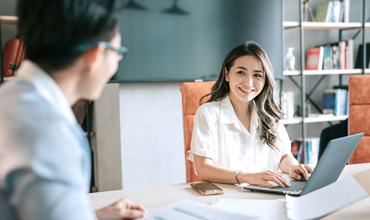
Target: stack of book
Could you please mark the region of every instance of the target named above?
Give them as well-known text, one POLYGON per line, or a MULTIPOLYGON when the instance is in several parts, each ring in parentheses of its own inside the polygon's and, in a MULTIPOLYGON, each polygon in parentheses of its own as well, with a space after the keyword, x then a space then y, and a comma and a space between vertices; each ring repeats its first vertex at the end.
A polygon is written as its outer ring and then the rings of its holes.
POLYGON ((349 94, 347 90, 343 89, 326 89, 323 95, 323 114, 333 114, 337 116, 346 115, 348 115, 349 107, 349 94))
POLYGON ((16 75, 17 71, 25 56, 25 52, 24 45, 22 40, 17 38, 15 38, 6 42, 4 48, 2 58, 4 59, 2 60, 3 66, 3 76, 8 77, 16 75))
POLYGON ((349 0, 340 0, 342 1, 336 0, 338 1, 329 1, 321 4, 317 6, 315 16, 315 21, 318 22, 349 22, 349 9, 350 3, 349 5, 349 0))
POLYGON ((313 166, 317 165, 320 142, 320 138, 316 137, 311 137, 313 138, 307 138, 305 139, 306 145, 303 145, 303 140, 301 139, 296 139, 296 140, 292 142, 291 151, 293 155, 297 160, 300 164, 308 164, 313 166))
POLYGON ((307 54, 306 66, 306 70, 320 70, 343 69, 354 69, 354 43, 353 39, 348 39, 350 40, 327 44, 314 47, 308 49, 307 54))
POLYGON ((292 91, 281 91, 280 94, 280 99, 281 109, 283 113, 283 117, 286 118, 294 118, 294 112, 295 114, 294 105, 294 92, 292 91))

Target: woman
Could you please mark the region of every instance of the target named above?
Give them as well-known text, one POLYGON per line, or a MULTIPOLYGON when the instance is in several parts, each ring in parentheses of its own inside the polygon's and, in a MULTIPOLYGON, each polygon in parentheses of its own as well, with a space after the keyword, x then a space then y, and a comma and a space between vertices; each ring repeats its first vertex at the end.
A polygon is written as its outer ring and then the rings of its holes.
POLYGON ((288 173, 292 178, 301 179, 301 174, 307 181, 308 175, 314 169, 307 165, 300 165, 292 155, 290 151, 291 145, 288 135, 282 123, 278 123, 282 115, 273 98, 274 96, 275 83, 271 64, 265 51, 256 42, 248 42, 235 48, 226 56, 218 79, 212 89, 211 93, 205 96, 201 100, 210 95, 208 102, 199 107, 195 115, 190 154, 188 159, 194 162, 197 174, 203 180, 235 184, 245 183, 270 187, 278 185, 282 187, 289 186, 289 182, 283 178, 283 174, 279 173, 279 169, 284 173, 288 173))

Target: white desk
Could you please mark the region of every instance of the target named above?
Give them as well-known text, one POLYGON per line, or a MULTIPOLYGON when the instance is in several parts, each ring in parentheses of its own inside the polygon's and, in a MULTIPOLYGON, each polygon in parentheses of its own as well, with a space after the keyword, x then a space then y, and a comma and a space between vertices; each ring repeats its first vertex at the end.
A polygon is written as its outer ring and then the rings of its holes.
MULTIPOLYGON (((207 203, 211 203, 218 198, 249 199, 284 199, 283 195, 254 192, 247 191, 235 185, 221 184, 216 184, 225 190, 223 195, 206 196, 202 196, 193 190, 187 182, 182 184, 179 184, 155 187, 134 189, 112 191, 95 193, 91 193, 90 196, 94 209, 97 209, 108 205, 121 198, 127 198, 139 202, 144 205, 149 212, 155 211, 165 206, 184 199, 192 200, 207 203)), ((324 219, 370 219, 370 196, 357 202, 356 202, 323 218, 324 219)), ((339 179, 350 176, 358 172, 370 169, 370 163, 364 164, 350 165, 346 166, 339 179)))

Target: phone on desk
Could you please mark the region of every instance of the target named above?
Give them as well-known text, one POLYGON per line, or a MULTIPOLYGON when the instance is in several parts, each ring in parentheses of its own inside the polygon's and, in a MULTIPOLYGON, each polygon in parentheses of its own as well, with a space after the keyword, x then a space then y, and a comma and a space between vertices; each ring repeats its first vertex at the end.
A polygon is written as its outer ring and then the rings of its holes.
POLYGON ((202 195, 204 196, 207 195, 215 195, 222 194, 224 193, 223 189, 222 189, 214 184, 210 182, 200 182, 198 183, 192 183, 190 184, 192 188, 198 192, 202 195))

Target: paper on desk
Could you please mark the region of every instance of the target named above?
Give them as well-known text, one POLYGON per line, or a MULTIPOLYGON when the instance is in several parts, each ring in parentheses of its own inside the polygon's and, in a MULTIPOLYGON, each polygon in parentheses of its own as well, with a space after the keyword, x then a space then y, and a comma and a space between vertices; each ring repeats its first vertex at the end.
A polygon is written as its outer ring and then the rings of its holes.
POLYGON ((368 180, 370 179, 370 170, 367 170, 341 180, 340 180, 322 188, 303 196, 299 197, 286 196, 287 215, 289 219, 315 219, 321 217, 330 213, 349 204, 366 197, 370 194, 370 184, 368 180))
POLYGON ((214 205, 219 208, 230 211, 244 214, 249 215, 255 215, 259 219, 279 220, 283 219, 287 219, 285 204, 285 200, 281 199, 273 200, 251 199, 218 199, 214 205))
POLYGON ((238 213, 235 213, 216 208, 210 205, 203 203, 187 200, 182 201, 178 202, 165 207, 155 212, 150 214, 146 217, 140 220, 217 220, 239 220, 258 219, 250 215, 246 215, 238 213))
POLYGON ((350 177, 338 181, 301 197, 296 197, 286 196, 286 200, 267 200, 245 199, 218 199, 215 206, 222 209, 239 213, 254 215, 260 219, 315 219, 328 214, 351 203, 361 199, 370 195, 370 169, 356 174, 350 177))

